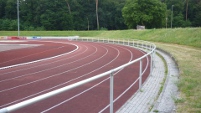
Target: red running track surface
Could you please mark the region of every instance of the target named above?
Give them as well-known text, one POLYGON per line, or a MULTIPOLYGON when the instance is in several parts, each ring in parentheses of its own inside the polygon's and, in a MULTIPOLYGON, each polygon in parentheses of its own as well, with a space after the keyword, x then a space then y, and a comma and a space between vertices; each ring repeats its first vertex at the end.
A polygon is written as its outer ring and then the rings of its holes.
MULTIPOLYGON (((31 44, 44 44, 41 46, 4 52, 0 52, 0 55, 11 54, 15 53, 20 60, 11 60, 16 57, 4 56, 12 62, 3 63, 8 60, 1 60, 0 62, 2 66, 6 66, 40 59, 49 57, 60 54, 64 54, 62 56, 38 62, 0 70, 0 108, 2 108, 45 93, 77 82, 104 72, 119 66, 144 55, 145 53, 136 49, 126 46, 108 44, 100 43, 80 42, 61 40, 47 41, 41 40, 43 41, 31 41, 25 42, 31 44), (77 48, 72 45, 77 45, 78 49, 71 53, 65 54, 77 48), (34 55, 24 58, 28 54, 33 54, 29 51, 34 51, 34 55)), ((109 103, 109 76, 89 83, 69 91, 47 99, 16 111, 15 113, 29 112, 30 113, 36 113, 40 112, 45 113, 93 113, 100 112, 109 113, 109 107, 107 107, 109 103)), ((131 66, 127 67, 120 71, 115 73, 114 80, 114 100, 139 77, 139 61, 131 66)), ((118 110, 138 89, 138 82, 133 87, 118 100, 114 104, 114 111, 118 110)), ((143 83, 149 75, 149 69, 150 58, 148 57, 143 60, 143 83)))

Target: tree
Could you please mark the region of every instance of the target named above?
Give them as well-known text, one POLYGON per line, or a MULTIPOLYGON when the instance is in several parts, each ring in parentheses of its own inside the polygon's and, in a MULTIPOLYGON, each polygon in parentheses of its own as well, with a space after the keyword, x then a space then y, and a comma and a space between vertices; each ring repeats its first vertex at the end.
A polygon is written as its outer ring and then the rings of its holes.
POLYGON ((4 19, 0 19, 0 30, 7 30, 12 31, 17 30, 17 23, 16 25, 17 21, 16 20, 4 19))
POLYGON ((8 0, 6 1, 5 12, 5 18, 10 19, 16 19, 17 18, 17 14, 16 7, 17 7, 16 0, 8 0))
POLYGON ((137 25, 139 24, 141 25, 145 25, 147 29, 148 28, 159 28, 165 26, 165 19, 166 5, 158 0, 127 0, 125 5, 123 9, 122 8, 122 12, 125 22, 125 23, 129 28, 133 28, 137 25))
POLYGON ((68 1, 69 0, 65 0, 70 14, 71 14, 71 10, 70 5, 68 1))
POLYGON ((186 22, 188 19, 188 8, 189 0, 186 0, 186 22))
POLYGON ((195 5, 195 10, 196 14, 195 12, 195 17, 193 22, 194 26, 199 26, 200 28, 201 24, 201 0, 199 3, 195 5))
MULTIPOLYGON (((188 27, 192 25, 192 16, 194 12, 192 10, 194 9, 192 9, 195 4, 193 2, 193 4, 191 3, 195 0, 166 0, 165 3, 167 4, 167 8, 170 12, 172 9, 172 5, 174 5, 174 9, 173 14, 174 15, 173 19, 172 23, 173 21, 172 26, 175 27, 188 27)), ((169 21, 170 19, 171 21, 171 14, 173 13, 169 13, 168 17, 167 15, 169 21)), ((168 24, 170 27, 171 22, 170 24, 170 20, 168 24)))
POLYGON ((98 0, 96 0, 96 12, 97 24, 97 30, 99 30, 99 24, 98 11, 98 0))
POLYGON ((4 0, 0 0, 0 18, 3 18, 5 15, 5 11, 6 1, 4 0))
MULTIPOLYGON (((125 0, 89 0, 52 0, 54 1, 46 0, 19 0, 20 4, 20 26, 21 30, 89 30, 87 29, 93 30, 101 28, 114 30, 117 29, 125 29, 127 26, 123 23, 123 19, 122 15, 121 10, 124 6, 125 0), (98 24, 101 23, 101 25, 98 24)), ((12 23, 17 20, 17 13, 16 9, 17 3, 16 5, 16 0, 0 0, 0 19, 2 19, 1 27, 2 31, 4 29, 6 30, 15 28, 6 28, 9 27, 9 20, 11 24, 12 23)))

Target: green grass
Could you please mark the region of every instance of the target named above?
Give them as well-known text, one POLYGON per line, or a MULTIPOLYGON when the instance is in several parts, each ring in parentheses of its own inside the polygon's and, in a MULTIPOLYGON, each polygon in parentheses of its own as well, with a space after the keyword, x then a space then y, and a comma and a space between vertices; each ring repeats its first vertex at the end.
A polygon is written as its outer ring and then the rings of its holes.
MULTIPOLYGON (((197 47, 201 48, 201 28, 179 28, 175 29, 158 29, 140 30, 142 31, 134 30, 124 30, 104 31, 21 31, 20 34, 22 36, 72 36, 77 35, 81 37, 98 37, 103 38, 108 37, 106 38, 133 39, 137 39, 151 41, 158 42, 171 43, 175 44, 186 45, 190 46, 197 47)), ((0 31, 0 36, 15 36, 17 35, 17 31, 0 31)))
MULTIPOLYGON (((20 31, 20 36, 72 36, 76 35, 84 37, 85 36, 89 37, 93 37, 99 34, 100 33, 102 32, 98 31, 20 31)), ((0 36, 17 36, 18 34, 18 32, 16 31, 0 31, 0 36)))
POLYGON ((184 46, 173 44, 156 43, 157 46, 171 53, 175 58, 178 63, 180 71, 180 79, 178 83, 177 83, 180 93, 180 98, 174 100, 177 105, 177 112, 180 113, 201 113, 201 69, 201 48, 197 48, 186 46, 184 46))
MULTIPOLYGON (((155 42, 156 46, 163 49, 171 53, 175 58, 178 63, 180 71, 180 79, 178 83, 177 83, 179 88, 180 94, 180 98, 175 100, 175 103, 177 103, 177 112, 180 113, 201 113, 201 28, 180 28, 176 29, 154 29, 138 31, 134 30, 126 30, 104 31, 21 31, 21 36, 73 36, 77 35, 81 37, 94 37, 116 39, 120 38, 121 39, 137 39, 151 41, 155 42)), ((0 36, 16 36, 18 32, 14 31, 0 31, 0 36)))

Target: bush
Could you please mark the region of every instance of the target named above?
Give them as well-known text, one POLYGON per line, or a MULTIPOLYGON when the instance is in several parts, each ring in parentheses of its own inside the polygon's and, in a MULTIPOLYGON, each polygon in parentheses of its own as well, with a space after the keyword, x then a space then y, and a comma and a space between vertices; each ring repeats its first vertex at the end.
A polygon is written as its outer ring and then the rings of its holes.
POLYGON ((18 26, 17 28, 17 20, 4 19, 0 19, 0 30, 6 30, 4 31, 10 30, 8 31, 13 31, 17 30, 18 26))
POLYGON ((101 27, 100 30, 107 31, 108 29, 104 27, 101 27))

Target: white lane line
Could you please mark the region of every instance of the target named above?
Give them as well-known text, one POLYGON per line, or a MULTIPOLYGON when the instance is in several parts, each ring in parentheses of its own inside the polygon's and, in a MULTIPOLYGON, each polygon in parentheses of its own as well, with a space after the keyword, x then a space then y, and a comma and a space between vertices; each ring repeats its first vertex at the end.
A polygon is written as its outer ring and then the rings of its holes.
MULTIPOLYGON (((67 99, 68 100, 62 101, 62 102, 51 107, 50 108, 43 111, 40 113, 44 113, 49 111, 57 107, 58 107, 63 104, 75 98, 88 91, 99 85, 109 79, 109 77, 107 78, 102 81, 87 89, 80 93, 79 93, 72 97, 67 99)), ((135 83, 132 83, 134 84, 130 84, 132 85, 130 86, 121 94, 114 100, 114 102, 122 96, 123 96, 124 93, 132 87, 135 83)), ((146 70, 148 66, 148 63, 150 62, 147 61, 147 64, 142 74, 144 74, 144 73, 146 70)), ((100 111, 102 112, 110 106, 106 106, 105 108, 100 111)), ((129 62, 132 61, 133 57, 133 55, 132 53, 132 57, 131 57, 129 62)), ((130 51, 131 54, 132 52, 126 48, 129 52, 130 51)), ((144 52, 143 51, 139 51, 142 52, 144 55, 144 52)), ((147 60, 149 60, 148 59, 146 56, 147 60)), ((113 74, 115 75, 118 73, 113 74)))
MULTIPOLYGON (((6 79, 2 80, 0 80, 0 83, 5 82, 11 80, 12 80, 26 76, 28 76, 39 73, 50 70, 58 68, 64 66, 66 66, 73 63, 77 62, 86 58, 88 57, 83 57, 83 58, 76 60, 73 61, 66 64, 61 64, 63 65, 56 66, 52 68, 43 69, 43 70, 32 73, 29 73, 22 75, 11 78, 6 79)), ((35 67, 38 67, 46 65, 52 64, 59 61, 59 60, 56 60, 58 61, 54 61, 49 63, 44 64, 37 66, 39 65, 28 68, 29 69, 31 69, 35 67)), ((65 60, 66 59, 61 59, 63 60, 60 60, 61 61, 65 60)), ((13 72, 15 72, 19 71, 17 70, 15 71, 13 72)), ((22 70, 26 70, 27 68, 26 69, 22 69, 22 70)), ((78 55, 73 55, 76 56, 78 55)), ((88 51, 88 48, 87 49, 88 51)))
MULTIPOLYGON (((92 72, 85 74, 81 76, 70 80, 66 82, 53 87, 42 91, 32 95, 30 95, 24 98, 14 101, 10 103, 5 104, 1 106, 0 107, 4 107, 11 104, 18 102, 23 100, 34 96, 42 93, 46 91, 47 91, 51 90, 55 88, 63 85, 73 81, 83 77, 86 76, 92 72)), ((94 52, 94 55, 97 51, 97 48, 94 46, 92 47, 96 48, 96 52, 94 52)), ((107 52, 108 52, 106 48, 105 47, 101 47, 105 49, 106 49, 107 52)), ((106 54, 107 54, 108 53, 106 53, 106 54)))
MULTIPOLYGON (((113 100, 114 103, 125 94, 128 90, 134 86, 139 79, 140 78, 137 79, 126 89, 117 97, 115 97, 117 98, 113 100)), ((147 69, 149 64, 149 60, 148 57, 146 57, 147 61, 146 67, 145 68, 143 72, 142 71, 142 76, 144 74, 147 69)), ((109 109, 110 104, 109 104, 100 111, 98 112, 101 113, 107 109, 108 107, 109 109)), ((140 50, 139 50, 141 53, 146 54, 144 51, 140 50)))
POLYGON ((27 98, 28 98, 28 97, 27 96, 27 98))
MULTIPOLYGON (((29 62, 23 63, 18 64, 4 67, 1 67, 0 70, 14 67, 18 66, 25 65, 38 62, 47 60, 55 58, 69 54, 75 52, 77 50, 78 50, 79 47, 77 45, 70 43, 66 43, 64 44, 68 44, 76 46, 76 49, 72 51, 62 54, 51 57, 46 58, 42 59, 29 62)), ((41 53, 43 53, 42 51, 41 53)), ((28 56, 30 56, 29 54, 28 56)), ((23 56, 22 58, 24 58, 23 56)), ((56 43, 56 42, 55 41, 55 43, 56 43)), ((4 63, 5 63, 5 62, 4 61, 4 63)))
POLYGON ((55 50, 58 49, 65 47, 66 46, 62 46, 60 47, 47 50, 41 52, 28 55, 18 58, 10 59, 12 60, 5 61, 1 63, 0 64, 2 64, 12 61, 26 58, 27 57, 28 57, 39 54, 44 53, 48 51, 51 51, 55 49, 55 50))
MULTIPOLYGON (((65 100, 49 108, 41 112, 42 113, 48 112, 49 111, 57 107, 58 107, 63 104, 75 98, 88 91, 94 88, 104 82, 109 79, 109 77, 96 84, 85 90, 80 93, 77 94, 72 97, 65 100)), ((112 47, 114 46, 109 46, 112 48, 117 50, 118 51, 118 55, 110 62, 109 61, 109 65, 111 63, 119 57, 120 53, 119 49, 112 47)), ((126 48, 127 51, 129 51, 131 56, 129 62, 133 59, 133 55, 131 51, 126 48)), ((116 75, 117 73, 121 71, 121 70, 117 72, 113 75, 116 75)), ((125 49, 124 47, 123 49, 125 49)))
POLYGON ((105 56, 108 52, 108 50, 104 55, 95 60, 88 63, 84 64, 72 69, 59 73, 53 75, 40 79, 34 81, 24 84, 19 85, 11 88, 5 89, 0 91, 0 93, 3 92, 18 88, 24 86, 32 84, 37 82, 51 78, 57 76, 59 76, 66 73, 80 68, 88 65, 98 60, 99 60, 105 56))
POLYGON ((87 51, 89 49, 85 46, 84 46, 86 49, 84 51, 80 52, 79 51, 79 48, 76 52, 79 52, 79 53, 77 53, 77 54, 70 57, 65 58, 57 60, 57 59, 51 62, 45 63, 39 65, 33 66, 29 66, 25 68, 21 68, 16 70, 3 73, 0 74, 0 76, 5 75, 12 73, 17 73, 15 72, 23 71, 31 69, 38 67, 42 67, 43 66, 52 64, 57 63, 61 61, 63 62, 64 61, 69 59, 80 55, 87 51))
MULTIPOLYGON (((3 92, 18 88, 24 86, 37 82, 48 79, 48 78, 52 78, 53 77, 58 76, 71 71, 82 67, 86 65, 85 64, 78 67, 74 68, 73 68, 69 70, 59 73, 53 75, 40 79, 27 83, 23 84, 10 88, 4 89, 5 90, 0 90, 0 93, 3 92)), ((86 57, 80 59, 76 61, 71 62, 71 63, 59 65, 60 66, 56 66, 50 69, 48 68, 44 70, 39 71, 29 74, 29 73, 15 78, 23 77, 29 75, 31 75, 36 74, 41 72, 50 70, 58 68, 62 66, 65 66, 75 62, 79 62, 77 61, 82 60, 93 55, 97 53, 97 48, 95 47, 93 48, 96 48, 94 53, 89 55, 86 57)))

